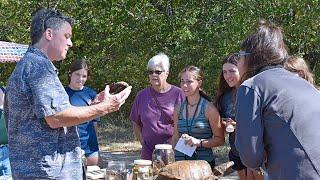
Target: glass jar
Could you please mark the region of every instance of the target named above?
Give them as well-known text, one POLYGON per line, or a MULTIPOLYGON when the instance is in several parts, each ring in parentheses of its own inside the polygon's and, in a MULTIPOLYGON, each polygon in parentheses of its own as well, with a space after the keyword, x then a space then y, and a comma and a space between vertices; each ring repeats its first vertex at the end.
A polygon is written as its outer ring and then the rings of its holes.
POLYGON ((148 160, 144 160, 138 159, 140 160, 134 160, 134 162, 133 175, 132 180, 151 180, 153 179, 152 166, 152 161, 148 160))
POLYGON ((125 161, 109 161, 106 169, 105 180, 126 180, 127 172, 127 162, 125 161))
POLYGON ((172 145, 168 144, 157 144, 155 147, 155 148, 152 155, 153 165, 153 171, 155 175, 159 175, 158 174, 163 167, 171 163, 175 162, 175 157, 174 152, 172 148, 172 145))

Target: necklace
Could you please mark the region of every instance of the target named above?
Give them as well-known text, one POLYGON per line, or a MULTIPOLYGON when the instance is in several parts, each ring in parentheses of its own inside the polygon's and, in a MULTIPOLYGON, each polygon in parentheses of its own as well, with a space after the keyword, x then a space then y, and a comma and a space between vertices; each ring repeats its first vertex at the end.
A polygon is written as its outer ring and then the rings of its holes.
POLYGON ((195 107, 198 103, 193 104, 189 104, 189 103, 187 104, 191 107, 195 107))
POLYGON ((200 97, 196 105, 196 109, 195 110, 192 118, 190 122, 190 126, 189 127, 188 118, 189 115, 188 110, 188 100, 186 97, 186 125, 188 132, 189 135, 191 135, 191 131, 193 122, 195 117, 196 116, 199 105, 200 104, 201 96, 200 97))

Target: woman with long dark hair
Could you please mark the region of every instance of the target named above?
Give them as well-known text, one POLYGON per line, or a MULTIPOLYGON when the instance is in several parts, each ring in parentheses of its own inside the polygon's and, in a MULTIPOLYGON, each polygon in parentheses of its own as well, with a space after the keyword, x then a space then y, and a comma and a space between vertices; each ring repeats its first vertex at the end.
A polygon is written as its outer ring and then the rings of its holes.
POLYGON ((237 64, 243 82, 238 89, 237 93, 236 114, 237 125, 236 140, 236 147, 243 163, 248 167, 253 168, 257 168, 261 166, 265 163, 268 174, 271 179, 291 180, 298 179, 320 179, 320 156, 319 143, 320 134, 318 130, 320 127, 319 119, 320 115, 320 94, 312 84, 284 69, 283 66, 288 56, 281 28, 275 26, 262 20, 258 30, 243 41, 241 48, 247 55, 241 56, 237 64))
POLYGON ((253 169, 248 168, 242 163, 237 150, 236 151, 235 142, 236 124, 235 113, 236 109, 235 108, 236 95, 237 89, 240 84, 240 76, 239 71, 237 67, 237 62, 240 56, 246 55, 243 51, 238 53, 234 53, 225 58, 223 62, 222 70, 219 77, 218 84, 218 88, 216 100, 216 105, 222 118, 222 123, 224 126, 229 137, 230 150, 228 156, 229 156, 229 160, 234 162, 232 169, 237 171, 240 180, 257 179, 263 179, 262 173, 253 169), (228 128, 232 128, 229 130, 228 132, 228 128))
MULTIPOLYGON (((229 126, 233 127, 236 125, 235 118, 235 107, 236 91, 240 81, 240 77, 239 72, 237 66, 237 62, 238 56, 236 54, 232 54, 224 59, 223 64, 222 70, 219 77, 218 82, 218 88, 216 100, 215 104, 222 118, 222 123, 225 127, 229 126)), ((240 180, 246 180, 246 167, 242 163, 239 156, 237 151, 234 145, 235 136, 235 132, 228 132, 229 139, 230 149, 228 156, 229 156, 229 160, 234 162, 232 169, 237 170, 240 180)))

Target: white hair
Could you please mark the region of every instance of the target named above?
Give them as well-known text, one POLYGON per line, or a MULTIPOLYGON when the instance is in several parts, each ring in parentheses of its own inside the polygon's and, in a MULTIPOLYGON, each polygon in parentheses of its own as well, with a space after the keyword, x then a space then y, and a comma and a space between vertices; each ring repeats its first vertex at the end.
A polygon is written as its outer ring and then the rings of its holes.
POLYGON ((162 53, 160 53, 156 55, 151 58, 148 62, 147 69, 149 70, 153 70, 157 68, 159 68, 164 71, 169 71, 170 65, 169 58, 166 54, 162 53))

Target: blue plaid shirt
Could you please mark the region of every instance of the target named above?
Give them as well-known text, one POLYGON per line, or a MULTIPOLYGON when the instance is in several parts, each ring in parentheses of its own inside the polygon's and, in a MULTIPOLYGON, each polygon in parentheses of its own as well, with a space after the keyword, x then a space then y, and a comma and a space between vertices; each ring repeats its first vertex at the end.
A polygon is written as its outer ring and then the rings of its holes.
POLYGON ((63 128, 51 129, 44 118, 55 114, 64 110, 70 106, 69 98, 56 73, 56 69, 50 60, 38 49, 34 47, 30 47, 23 58, 17 63, 16 67, 9 79, 6 91, 5 119, 8 121, 9 146, 10 150, 10 158, 12 169, 13 179, 82 179, 81 156, 80 142, 75 127, 69 127, 66 134, 63 128))

